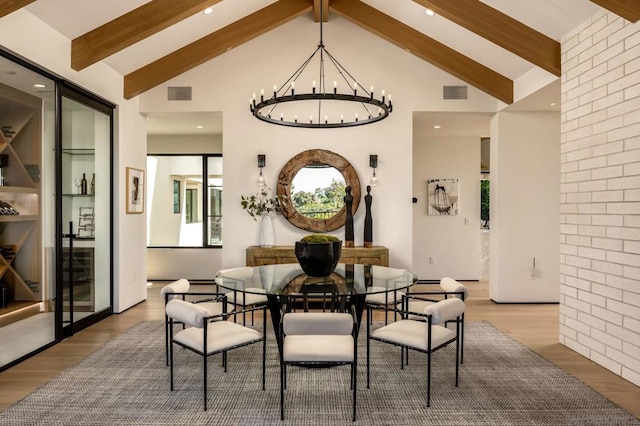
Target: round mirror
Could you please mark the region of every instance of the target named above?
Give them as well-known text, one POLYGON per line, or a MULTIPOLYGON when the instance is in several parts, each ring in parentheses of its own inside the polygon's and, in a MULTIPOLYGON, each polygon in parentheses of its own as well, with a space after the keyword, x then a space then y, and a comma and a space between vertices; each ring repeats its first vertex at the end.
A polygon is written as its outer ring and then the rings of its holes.
POLYGON ((354 215, 360 202, 361 193, 359 180, 356 171, 347 160, 338 154, 325 150, 314 149, 302 152, 295 156, 284 166, 279 175, 277 187, 277 194, 282 203, 282 214, 291 223, 298 228, 313 232, 325 232, 337 229, 345 224, 346 210, 344 203, 345 188, 350 185, 353 198, 352 211, 354 215))

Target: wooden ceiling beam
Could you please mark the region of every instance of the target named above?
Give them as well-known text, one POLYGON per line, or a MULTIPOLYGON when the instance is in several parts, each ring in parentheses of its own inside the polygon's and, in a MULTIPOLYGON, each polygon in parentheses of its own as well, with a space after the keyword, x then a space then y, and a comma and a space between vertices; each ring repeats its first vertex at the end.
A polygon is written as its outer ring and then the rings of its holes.
POLYGON ((592 0, 590 1, 616 14, 633 23, 640 21, 640 2, 637 0, 592 0))
POLYGON ((560 43, 478 0, 412 0, 427 8, 431 9, 439 15, 467 29, 539 67, 557 76, 561 76, 561 48, 560 43))
POLYGON ((214 58, 283 24, 304 14, 312 11, 313 5, 312 0, 280 0, 190 44, 129 74, 124 77, 124 99, 129 99, 214 58))
POLYGON ((314 22, 319 23, 320 21, 320 11, 322 11, 323 22, 328 22, 329 8, 329 0, 314 0, 314 22))
POLYGON ((0 18, 7 15, 34 2, 36 0, 5 0, 0 2, 0 18))
POLYGON ((77 71, 81 70, 142 40, 163 30, 223 0, 151 0, 151 1, 101 26, 72 40, 71 55, 71 67, 77 71))
POLYGON ((502 101, 509 104, 513 103, 513 82, 505 77, 410 27, 396 20, 374 8, 358 0, 332 0, 330 4, 330 10, 369 31, 460 79, 502 101))

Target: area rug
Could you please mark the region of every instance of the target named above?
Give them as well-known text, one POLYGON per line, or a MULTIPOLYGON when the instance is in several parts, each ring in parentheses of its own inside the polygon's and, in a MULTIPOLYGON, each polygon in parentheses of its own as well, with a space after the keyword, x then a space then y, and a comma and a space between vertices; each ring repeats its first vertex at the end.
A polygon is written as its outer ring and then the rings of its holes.
MULTIPOLYGON (((0 414, 0 425, 344 425, 351 424, 351 398, 348 366, 322 369, 289 368, 285 400, 286 420, 281 423, 279 415, 279 373, 275 339, 268 341, 267 364, 267 391, 261 391, 261 345, 255 345, 235 350, 229 354, 229 372, 223 373, 218 356, 210 359, 208 412, 203 412, 201 358, 186 350, 176 350, 175 391, 169 392, 169 369, 165 366, 163 322, 143 322, 111 341, 81 362, 0 414)), ((486 322, 467 322, 466 327, 465 359, 460 371, 460 386, 454 387, 454 347, 449 347, 434 353, 431 407, 425 407, 425 357, 414 352, 404 370, 399 369, 399 349, 372 341, 372 387, 366 390, 365 339, 360 339, 358 381, 357 424, 380 425, 640 425, 640 421, 579 381, 486 322)))

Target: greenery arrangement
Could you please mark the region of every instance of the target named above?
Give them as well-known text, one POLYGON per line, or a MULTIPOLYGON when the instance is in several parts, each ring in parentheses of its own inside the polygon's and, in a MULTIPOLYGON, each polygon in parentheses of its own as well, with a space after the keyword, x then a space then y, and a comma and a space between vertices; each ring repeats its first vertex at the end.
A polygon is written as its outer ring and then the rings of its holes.
POLYGON ((309 234, 301 239, 302 242, 309 243, 321 243, 336 242, 340 241, 340 239, 332 235, 324 234, 309 234))
POLYGON ((266 187, 262 187, 255 195, 247 196, 241 196, 241 205, 243 209, 247 211, 252 218, 257 221, 257 218, 265 214, 276 213, 280 213, 281 207, 278 197, 270 197, 270 188, 266 187))

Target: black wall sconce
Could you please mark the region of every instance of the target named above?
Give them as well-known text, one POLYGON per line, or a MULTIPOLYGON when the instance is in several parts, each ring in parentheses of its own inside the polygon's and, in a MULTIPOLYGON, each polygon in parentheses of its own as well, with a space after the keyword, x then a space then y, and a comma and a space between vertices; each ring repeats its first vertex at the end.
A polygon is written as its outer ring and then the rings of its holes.
POLYGON ((257 157, 257 161, 259 169, 259 176, 256 182, 258 186, 263 187, 265 186, 265 180, 262 173, 262 169, 265 167, 266 163, 266 155, 264 154, 258 154, 257 157))
POLYGON ((378 180, 376 176, 376 171, 378 159, 378 155, 373 154, 371 155, 370 156, 370 166, 373 170, 373 173, 369 181, 370 186, 375 186, 378 184, 378 180))

